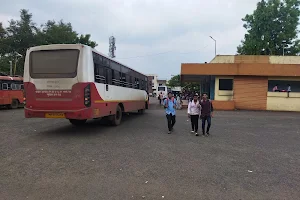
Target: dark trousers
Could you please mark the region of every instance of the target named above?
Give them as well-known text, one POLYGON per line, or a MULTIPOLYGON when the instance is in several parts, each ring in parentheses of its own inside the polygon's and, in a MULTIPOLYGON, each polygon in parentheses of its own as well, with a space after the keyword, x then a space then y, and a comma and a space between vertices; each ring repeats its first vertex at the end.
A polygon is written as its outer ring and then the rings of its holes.
POLYGON ((211 124, 211 116, 203 116, 201 117, 202 121, 202 130, 203 134, 205 134, 205 130, 206 120, 208 124, 207 127, 206 133, 209 133, 209 131, 211 124))
POLYGON ((169 132, 170 131, 172 130, 174 125, 175 125, 176 120, 176 116, 171 114, 168 114, 166 115, 167 119, 169 132))
POLYGON ((197 134, 198 129, 199 115, 191 115, 191 120, 192 130, 196 132, 197 134))

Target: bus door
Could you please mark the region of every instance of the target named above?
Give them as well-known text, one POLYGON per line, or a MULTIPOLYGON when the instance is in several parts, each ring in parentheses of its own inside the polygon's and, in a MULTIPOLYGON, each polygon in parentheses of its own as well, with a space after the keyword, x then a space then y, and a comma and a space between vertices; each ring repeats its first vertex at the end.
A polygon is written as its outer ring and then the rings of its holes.
POLYGON ((109 86, 112 85, 112 70, 110 68, 106 67, 104 67, 105 84, 104 86, 105 88, 104 87, 105 99, 106 99, 110 100, 111 96, 110 95, 112 89, 113 88, 109 86))

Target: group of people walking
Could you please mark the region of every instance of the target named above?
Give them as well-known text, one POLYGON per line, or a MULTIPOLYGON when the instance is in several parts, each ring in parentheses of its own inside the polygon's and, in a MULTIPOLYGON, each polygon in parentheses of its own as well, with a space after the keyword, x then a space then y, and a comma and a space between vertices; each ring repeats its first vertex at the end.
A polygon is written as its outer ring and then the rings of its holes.
MULTIPOLYGON (((197 136, 199 136, 198 131, 199 117, 202 121, 202 135, 205 136, 209 136, 210 133, 209 133, 211 125, 211 119, 213 116, 213 106, 212 102, 208 98, 208 97, 207 93, 203 93, 200 100, 198 94, 194 94, 192 101, 189 102, 187 112, 189 118, 190 118, 191 122, 191 126, 192 128, 191 133, 193 133, 197 136), (206 125, 206 121, 207 123, 207 128, 206 125)), ((171 133, 176 122, 176 99, 174 98, 172 93, 169 93, 167 98, 164 100, 163 104, 166 111, 166 115, 168 124, 168 134, 170 134, 171 133)))

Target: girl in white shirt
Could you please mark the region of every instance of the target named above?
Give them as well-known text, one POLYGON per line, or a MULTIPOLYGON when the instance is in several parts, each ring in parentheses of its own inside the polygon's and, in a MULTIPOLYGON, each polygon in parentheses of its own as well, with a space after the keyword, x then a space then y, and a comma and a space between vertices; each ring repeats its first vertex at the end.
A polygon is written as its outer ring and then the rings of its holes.
POLYGON ((188 103, 188 116, 191 120, 192 129, 191 133, 195 133, 196 136, 198 136, 198 125, 199 117, 201 109, 200 102, 198 100, 198 96, 199 95, 195 94, 192 101, 188 103))

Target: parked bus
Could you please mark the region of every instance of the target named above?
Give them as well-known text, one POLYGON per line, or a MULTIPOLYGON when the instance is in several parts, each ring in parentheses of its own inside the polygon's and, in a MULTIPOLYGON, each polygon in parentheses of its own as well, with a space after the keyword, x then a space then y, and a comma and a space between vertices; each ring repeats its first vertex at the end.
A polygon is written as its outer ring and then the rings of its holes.
POLYGON ((23 79, 24 78, 20 77, 0 76, 0 106, 5 106, 9 108, 15 109, 23 105, 24 103, 24 92, 23 79))
POLYGON ((139 113, 143 113, 145 109, 148 109, 148 97, 147 92, 148 81, 147 76, 140 73, 100 53, 88 46, 77 44, 56 44, 33 47, 27 50, 24 67, 24 84, 26 92, 26 97, 25 118, 65 118, 75 125, 83 125, 88 119, 92 119, 105 117, 114 125, 120 125, 122 117, 122 112, 138 111, 139 113))
POLYGON ((163 99, 167 98, 169 92, 171 92, 171 88, 170 88, 166 86, 158 86, 157 90, 157 94, 158 98, 159 96, 162 92, 163 98, 163 99))

